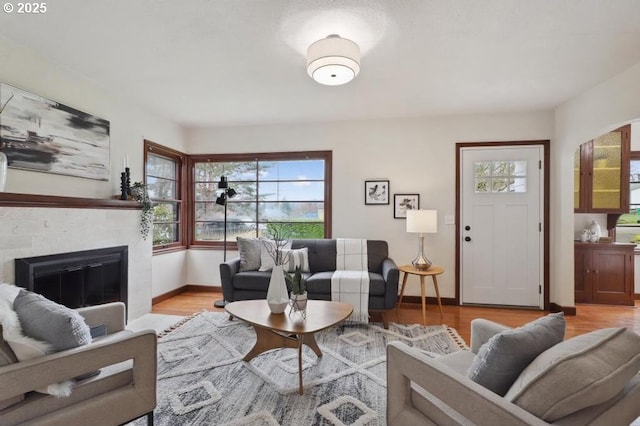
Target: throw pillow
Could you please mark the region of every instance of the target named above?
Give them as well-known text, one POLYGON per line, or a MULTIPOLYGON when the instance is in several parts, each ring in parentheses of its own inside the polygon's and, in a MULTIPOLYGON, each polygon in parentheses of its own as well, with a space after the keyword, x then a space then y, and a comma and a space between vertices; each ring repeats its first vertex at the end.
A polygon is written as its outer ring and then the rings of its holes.
MULTIPOLYGON (((12 307, 14 301, 13 298, 0 297, 0 320, 3 330, 3 338, 7 343, 19 361, 23 361, 44 356, 53 351, 53 348, 47 343, 24 335, 18 316, 12 307)), ((72 380, 49 385, 45 388, 37 389, 38 392, 45 393, 60 397, 69 396, 71 393, 73 384, 72 380)), ((16 402, 21 400, 22 396, 18 396, 1 402, 0 406, 4 405, 6 408, 12 401, 16 402)))
POLYGON ((506 330, 491 337, 479 350, 467 372, 467 376, 481 385, 499 395, 504 396, 523 370, 541 353, 564 340, 565 324, 564 314, 560 312, 545 316, 518 328, 506 330))
POLYGON ((548 422, 553 422, 568 415, 588 407, 603 403, 617 395, 640 369, 640 336, 624 328, 611 328, 599 330, 571 338, 557 345, 538 356, 521 374, 504 397, 533 414, 548 422))
POLYGON ((299 249, 283 249, 283 253, 285 257, 286 261, 283 265, 284 271, 289 272, 295 272, 296 268, 300 268, 301 272, 309 272, 308 248, 304 247, 299 249))
POLYGON ((237 237, 237 243, 240 260, 240 272, 251 271, 255 271, 259 269, 261 265, 261 252, 262 244, 260 240, 252 238, 237 237))
MULTIPOLYGON (((275 262, 273 257, 276 249, 276 245, 275 241, 267 239, 260 239, 261 245, 261 254, 260 252, 261 263, 259 271, 271 271, 275 265, 275 262)), ((291 241, 288 241, 284 246, 280 248, 281 252, 285 255, 285 251, 290 249, 291 245, 291 241)), ((282 258, 286 261, 286 256, 282 258)))
POLYGON ((21 290, 14 302, 14 309, 17 314, 25 334, 30 337, 47 342, 53 347, 54 351, 60 351, 88 344, 92 342, 90 331, 82 316, 76 311, 47 299, 39 294, 23 290, 21 290))

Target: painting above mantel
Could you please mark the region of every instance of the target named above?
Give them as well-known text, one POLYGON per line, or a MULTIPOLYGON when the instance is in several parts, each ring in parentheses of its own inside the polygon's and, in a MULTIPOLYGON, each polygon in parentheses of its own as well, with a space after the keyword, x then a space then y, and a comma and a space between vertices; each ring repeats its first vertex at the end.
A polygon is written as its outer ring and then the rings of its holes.
POLYGON ((9 168, 52 173, 101 180, 109 180, 110 125, 108 121, 60 103, 28 92, 5 83, 0 83, 0 105, 6 105, 0 117, 0 149, 7 156, 9 168))

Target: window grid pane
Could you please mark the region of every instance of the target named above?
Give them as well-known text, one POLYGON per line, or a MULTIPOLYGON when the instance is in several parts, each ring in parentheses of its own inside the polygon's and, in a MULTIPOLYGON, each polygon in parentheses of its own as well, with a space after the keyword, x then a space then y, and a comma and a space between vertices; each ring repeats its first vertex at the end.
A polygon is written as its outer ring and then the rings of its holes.
POLYGON ((476 193, 510 193, 517 192, 522 193, 527 191, 526 182, 526 172, 527 162, 522 160, 502 160, 500 161, 482 161, 474 163, 474 189, 476 193))
POLYGON ((216 187, 223 173, 228 182, 228 186, 236 192, 235 197, 227 199, 227 241, 234 241, 237 236, 255 237, 268 234, 269 223, 275 222, 286 224, 291 238, 323 238, 325 230, 325 159, 299 160, 276 160, 262 161, 258 159, 254 161, 211 162, 194 162, 194 237, 196 241, 208 241, 219 242, 224 240, 224 205, 217 205, 216 200, 224 191, 216 187))
POLYGON ((145 140, 145 181, 149 197, 153 204, 153 224, 151 233, 154 249, 181 242, 182 237, 180 234, 182 214, 180 195, 180 156, 176 153, 169 153, 162 147, 151 143, 148 148, 145 140))

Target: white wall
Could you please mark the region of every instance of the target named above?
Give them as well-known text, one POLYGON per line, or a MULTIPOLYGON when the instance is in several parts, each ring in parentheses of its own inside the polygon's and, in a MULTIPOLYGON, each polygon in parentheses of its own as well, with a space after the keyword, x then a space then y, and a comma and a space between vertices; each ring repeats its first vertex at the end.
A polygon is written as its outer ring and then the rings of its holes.
MULTIPOLYGON (((110 143, 111 177, 110 181, 101 181, 20 170, 8 169, 6 192, 97 198, 110 198, 119 193, 120 177, 123 156, 128 155, 130 164, 132 181, 141 181, 143 177, 143 142, 145 138, 181 151, 187 150, 181 128, 167 119, 153 115, 124 100, 112 96, 109 87, 99 87, 85 78, 49 61, 25 48, 0 37, 0 81, 16 86, 31 92, 60 102, 108 120, 111 126, 110 143)), ((184 269, 185 253, 152 258, 150 241, 141 241, 137 228, 128 244, 144 247, 146 254, 135 259, 144 274, 135 273, 129 278, 130 285, 147 287, 140 291, 147 300, 145 309, 151 309, 151 270, 161 269, 162 274, 153 274, 153 287, 158 289, 175 288, 185 284, 185 275, 172 273, 184 269)), ((4 236, 0 241, 0 252, 5 253, 1 263, 5 266, 3 278, 9 281, 7 265, 13 262, 7 240, 4 236)), ((40 246, 45 241, 35 239, 29 253, 48 254, 61 250, 53 244, 46 247, 40 246)), ((74 238, 70 240, 75 242, 78 250, 86 248, 81 238, 74 238)), ((79 210, 81 216, 95 216, 95 211, 79 210)), ((107 228, 98 222, 94 225, 100 233, 107 228)), ((75 249, 65 243, 63 248, 68 251, 75 249)), ((94 233, 88 233, 84 238, 94 238, 94 233)), ((67 231, 76 234, 71 225, 67 231)), ((50 210, 44 208, 39 215, 50 210)), ((130 266, 134 259, 130 253, 130 266)), ((19 257, 28 255, 20 252, 19 257)))
MULTIPOLYGON (((387 240, 391 257, 399 264, 409 263, 417 254, 417 236, 405 233, 405 220, 393 219, 393 205, 373 206, 364 204, 364 180, 380 178, 390 179, 390 193, 420 193, 420 208, 438 209, 439 221, 438 233, 425 237, 427 256, 436 264, 443 266, 446 272, 439 279, 442 297, 455 297, 455 225, 444 225, 444 215, 455 215, 455 142, 462 142, 528 140, 551 139, 553 132, 553 118, 551 113, 535 112, 524 114, 485 115, 366 121, 301 125, 284 125, 205 129, 195 129, 186 133, 190 153, 260 152, 271 151, 333 150, 333 215, 333 237, 351 237, 387 240)), ((218 266, 222 259, 222 251, 190 250, 188 255, 187 282, 191 284, 220 285, 218 266)), ((419 294, 417 281, 407 289, 407 294, 419 294)), ((235 256, 235 252, 229 252, 228 258, 235 256)), ((435 294, 430 287, 429 295, 435 294)))
POLYGON ((572 99, 555 110, 555 133, 552 148, 551 234, 551 300, 563 306, 574 306, 574 273, 573 250, 574 229, 573 196, 573 162, 575 149, 582 143, 632 121, 637 122, 640 117, 640 63, 624 72, 572 99))

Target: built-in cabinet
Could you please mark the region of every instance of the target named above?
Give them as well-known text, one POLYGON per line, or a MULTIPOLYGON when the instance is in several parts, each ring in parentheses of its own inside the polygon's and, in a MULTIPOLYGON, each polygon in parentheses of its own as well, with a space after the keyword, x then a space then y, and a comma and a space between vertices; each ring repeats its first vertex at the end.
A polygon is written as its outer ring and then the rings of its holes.
POLYGON ((630 144, 630 124, 622 127, 581 145, 576 152, 574 162, 574 208, 576 213, 628 213, 629 205, 629 166, 630 144))
POLYGON ((626 305, 634 306, 634 244, 610 243, 581 243, 575 242, 575 303, 588 303, 626 305))

